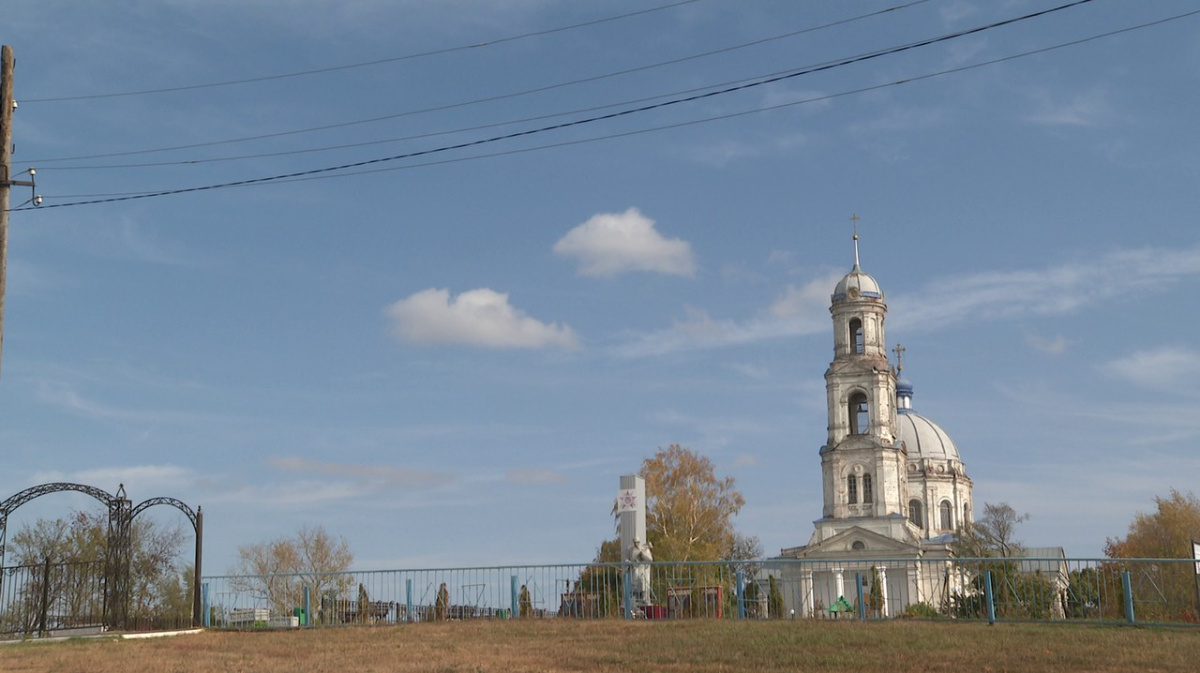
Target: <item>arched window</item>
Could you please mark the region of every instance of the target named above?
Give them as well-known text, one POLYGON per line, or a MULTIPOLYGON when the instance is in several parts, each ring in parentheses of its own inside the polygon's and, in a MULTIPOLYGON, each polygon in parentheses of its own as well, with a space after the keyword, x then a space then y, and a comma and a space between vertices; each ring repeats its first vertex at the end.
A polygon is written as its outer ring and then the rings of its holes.
POLYGON ((847 477, 848 504, 857 504, 858 500, 857 481, 856 475, 852 474, 847 477))
POLYGON ((949 530, 953 528, 953 508, 951 504, 948 500, 943 500, 940 504, 939 508, 940 512, 940 528, 944 530, 949 530))
POLYGON ((872 489, 872 478, 870 474, 864 474, 862 478, 862 487, 863 495, 862 499, 863 503, 868 504, 873 502, 872 489))
POLYGON ((851 548, 853 550, 865 550, 866 546, 864 542, 860 540, 856 540, 856 541, 852 543, 851 548))
POLYGON ((852 354, 862 354, 865 352, 863 324, 860 318, 852 318, 848 324, 850 346, 852 354))
POLYGON ((919 528, 924 528, 922 513, 922 506, 920 500, 914 499, 909 501, 909 521, 919 528))
POLYGON ((869 408, 866 394, 862 392, 856 392, 849 398, 848 409, 850 425, 850 434, 868 434, 870 426, 870 419, 869 408))

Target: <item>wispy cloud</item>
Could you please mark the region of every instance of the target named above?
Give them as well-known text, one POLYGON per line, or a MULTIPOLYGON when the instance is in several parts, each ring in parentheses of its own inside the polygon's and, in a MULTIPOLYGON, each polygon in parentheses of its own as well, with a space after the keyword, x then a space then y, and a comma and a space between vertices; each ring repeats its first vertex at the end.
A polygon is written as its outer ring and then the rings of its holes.
POLYGON ((452 300, 448 290, 431 288, 416 293, 385 308, 384 313, 390 319, 392 334, 401 340, 421 344, 461 344, 494 348, 577 348, 580 342, 569 326, 541 322, 526 315, 509 304, 508 295, 484 288, 464 292, 452 300))
POLYGON ((616 356, 633 358, 660 355, 673 352, 738 345, 770 339, 815 333, 826 329, 828 318, 827 309, 830 293, 841 274, 834 274, 811 281, 800 287, 789 285, 771 306, 757 317, 742 323, 732 320, 716 320, 700 309, 688 309, 684 319, 675 321, 670 328, 636 336, 613 349, 616 356))
POLYGON ((194 412, 157 409, 129 408, 101 402, 79 392, 74 385, 62 381, 52 380, 43 380, 36 383, 35 397, 40 402, 58 407, 74 415, 98 421, 110 422, 165 423, 179 423, 214 422, 220 420, 227 420, 214 415, 194 412))
POLYGON ((1125 357, 1100 365, 1100 369, 1107 374, 1145 388, 1155 390, 1197 389, 1192 382, 1200 378, 1200 351, 1179 347, 1165 346, 1156 349, 1137 351, 1125 357))
POLYGON ((908 330, 931 330, 967 320, 1017 317, 1027 315, 1053 315, 1069 313, 1102 301, 1160 291, 1162 287, 1172 286, 1171 281, 1200 274, 1200 247, 1179 249, 1146 248, 1116 251, 1090 259, 1039 269, 988 272, 941 279, 910 295, 892 298, 894 323, 908 330))
POLYGON ((140 497, 165 495, 157 491, 169 488, 177 488, 192 481, 194 476, 189 469, 174 465, 156 465, 112 466, 70 472, 56 471, 43 471, 33 474, 33 480, 37 483, 65 482, 92 485, 114 493, 118 485, 127 485, 131 490, 130 496, 136 500, 140 497))
POLYGON ((696 264, 690 243, 678 238, 667 239, 656 230, 655 221, 645 216, 636 208, 630 208, 622 213, 600 213, 574 228, 553 245, 555 254, 576 259, 579 263, 579 274, 586 276, 610 278, 622 273, 641 271, 694 278, 696 264))
POLYGON ((1067 126, 1092 128, 1111 125, 1118 118, 1105 89, 1093 89, 1091 90, 1066 94, 1059 92, 1042 91, 1034 94, 1034 110, 1025 118, 1032 123, 1050 126, 1067 126))
POLYGON ((569 479, 565 474, 554 470, 546 469, 511 469, 506 471, 505 475, 505 479, 510 482, 521 485, 544 484, 563 484, 568 483, 569 479))
POLYGON ((1066 352, 1067 348, 1077 342, 1059 334, 1049 337, 1036 333, 1031 330, 1027 330, 1025 334, 1025 343, 1030 347, 1039 352, 1051 355, 1060 355, 1066 352))
MULTIPOLYGON (((1106 301, 1137 296, 1177 285, 1174 281, 1200 274, 1200 247, 1177 249, 1144 248, 1132 250, 1120 250, 1088 259, 1040 269, 994 271, 937 279, 906 295, 889 294, 889 323, 908 331, 930 331, 971 320, 1066 314, 1106 301)), ((818 278, 800 286, 789 285, 766 310, 746 321, 715 318, 703 309, 687 308, 685 318, 675 320, 670 328, 634 335, 611 350, 616 356, 635 358, 692 350, 725 347, 773 339, 827 332, 829 296, 842 273, 838 272, 818 278)), ((1030 336, 1030 346, 1049 353, 1062 352, 1072 343, 1060 335, 1049 338, 1030 336)))
POLYGON ((271 466, 282 471, 333 477, 347 478, 357 482, 389 487, 416 488, 431 488, 445 485, 454 481, 454 477, 448 474, 423 470, 417 470, 386 465, 365 465, 349 463, 320 462, 293 456, 271 458, 268 462, 271 466))

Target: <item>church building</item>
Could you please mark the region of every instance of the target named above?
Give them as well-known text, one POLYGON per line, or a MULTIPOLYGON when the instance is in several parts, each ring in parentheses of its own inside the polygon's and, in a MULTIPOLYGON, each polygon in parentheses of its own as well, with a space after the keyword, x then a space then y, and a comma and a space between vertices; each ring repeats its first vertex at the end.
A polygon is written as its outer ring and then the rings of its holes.
POLYGON ((913 386, 900 376, 903 347, 893 349, 897 362, 891 364, 884 330, 887 311, 884 293, 875 279, 860 269, 857 234, 854 235, 855 257, 853 269, 837 283, 831 297, 834 356, 825 375, 828 411, 828 435, 819 452, 822 475, 823 509, 807 545, 782 550, 780 557, 811 562, 782 564, 783 579, 791 589, 785 599, 796 616, 815 616, 854 602, 857 590, 855 577, 863 577, 880 617, 895 614, 914 603, 942 606, 955 586, 950 547, 956 527, 972 520, 972 485, 954 442, 940 426, 913 410, 913 386))

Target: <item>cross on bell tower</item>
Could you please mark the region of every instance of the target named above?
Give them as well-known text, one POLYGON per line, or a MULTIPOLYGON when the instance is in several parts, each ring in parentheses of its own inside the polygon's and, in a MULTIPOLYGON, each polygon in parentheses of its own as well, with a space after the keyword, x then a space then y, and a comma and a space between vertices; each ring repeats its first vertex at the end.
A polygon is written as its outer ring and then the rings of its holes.
POLYGON ((897 440, 896 409, 896 373, 889 364, 884 328, 887 308, 883 291, 873 277, 862 271, 857 226, 860 218, 853 214, 854 267, 834 288, 830 309, 834 331, 834 358, 825 374, 828 406, 828 437, 821 450, 824 500, 823 518, 817 525, 818 538, 825 539, 852 526, 864 527, 894 538, 896 520, 903 521, 907 473, 904 455, 897 440))

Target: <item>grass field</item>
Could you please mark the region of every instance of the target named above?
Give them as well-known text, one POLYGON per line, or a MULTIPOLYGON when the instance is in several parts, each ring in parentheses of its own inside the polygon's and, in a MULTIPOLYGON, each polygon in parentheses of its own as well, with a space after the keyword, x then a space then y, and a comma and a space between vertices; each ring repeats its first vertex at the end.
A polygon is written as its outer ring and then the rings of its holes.
POLYGON ((295 673, 299 671, 428 671, 432 672, 641 671, 715 672, 722 671, 973 671, 1052 671, 1057 672, 1200 671, 1200 629, 1105 627, 1101 626, 906 622, 813 622, 705 621, 647 622, 546 620, 534 622, 483 621, 386 627, 267 632, 215 632, 142 640, 109 639, 17 644, 0 647, 0 672, 174 673, 215 672, 295 673))

